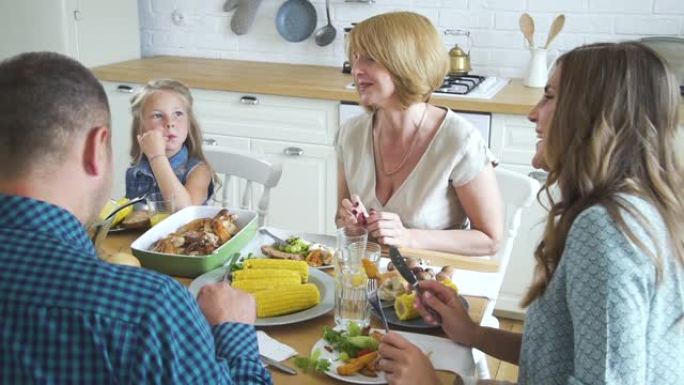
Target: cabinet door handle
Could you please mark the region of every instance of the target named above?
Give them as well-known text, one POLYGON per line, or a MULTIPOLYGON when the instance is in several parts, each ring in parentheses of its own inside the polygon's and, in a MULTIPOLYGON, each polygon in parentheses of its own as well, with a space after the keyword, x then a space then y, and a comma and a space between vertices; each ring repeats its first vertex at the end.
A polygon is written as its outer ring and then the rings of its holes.
POLYGON ((543 171, 533 171, 528 174, 528 176, 536 180, 541 183, 543 183, 547 180, 548 174, 547 172, 543 171))
POLYGON ((203 143, 204 145, 215 146, 217 145, 217 141, 214 139, 203 139, 203 143))
POLYGON ((125 93, 133 93, 133 87, 126 85, 118 85, 116 89, 118 92, 125 93))
POLYGON ((240 99, 240 103, 248 105, 257 105, 259 104, 259 100, 254 96, 242 96, 240 99))
POLYGON ((284 154, 288 156, 300 156, 304 154, 304 150, 300 148, 296 147, 286 147, 283 151, 284 154))

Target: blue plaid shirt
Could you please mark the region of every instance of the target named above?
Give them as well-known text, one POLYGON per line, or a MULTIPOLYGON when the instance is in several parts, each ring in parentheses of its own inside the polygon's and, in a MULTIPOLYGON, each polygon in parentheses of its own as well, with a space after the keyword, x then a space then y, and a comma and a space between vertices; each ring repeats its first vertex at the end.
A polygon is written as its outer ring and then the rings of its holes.
POLYGON ((98 259, 92 244, 80 222, 68 212, 53 205, 27 198, 0 194, 0 384, 271 384, 271 376, 260 363, 257 342, 253 326, 235 323, 227 323, 211 328, 188 291, 174 279, 143 269, 108 264, 98 259))

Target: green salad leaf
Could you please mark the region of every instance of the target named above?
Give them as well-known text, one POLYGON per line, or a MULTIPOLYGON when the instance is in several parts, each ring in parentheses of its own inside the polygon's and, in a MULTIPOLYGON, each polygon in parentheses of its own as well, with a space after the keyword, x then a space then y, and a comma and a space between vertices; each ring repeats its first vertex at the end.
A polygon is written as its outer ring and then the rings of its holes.
POLYGON ((310 244, 302 239, 296 236, 292 236, 287 239, 285 244, 278 245, 279 250, 289 253, 296 254, 303 254, 308 253, 310 244))
POLYGON ((316 372, 324 372, 330 369, 331 364, 329 360, 320 358, 321 353, 319 349, 317 349, 312 352, 312 355, 309 357, 300 356, 295 358, 294 362, 297 367, 301 369, 305 372, 311 371, 316 372))

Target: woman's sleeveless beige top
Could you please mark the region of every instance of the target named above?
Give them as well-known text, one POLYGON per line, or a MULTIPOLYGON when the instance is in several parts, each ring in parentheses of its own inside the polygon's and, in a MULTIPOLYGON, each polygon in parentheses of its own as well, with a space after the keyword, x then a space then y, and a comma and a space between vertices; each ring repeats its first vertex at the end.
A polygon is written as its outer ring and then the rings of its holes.
POLYGON ((376 196, 376 173, 372 129, 373 113, 366 113, 350 119, 341 127, 337 137, 337 147, 338 159, 342 163, 347 184, 350 194, 358 194, 366 208, 396 213, 400 216, 405 227, 419 229, 460 229, 469 227, 468 219, 454 189, 471 181, 489 164, 495 161, 482 136, 469 122, 449 110, 445 118, 425 152, 407 178, 383 206, 376 196))

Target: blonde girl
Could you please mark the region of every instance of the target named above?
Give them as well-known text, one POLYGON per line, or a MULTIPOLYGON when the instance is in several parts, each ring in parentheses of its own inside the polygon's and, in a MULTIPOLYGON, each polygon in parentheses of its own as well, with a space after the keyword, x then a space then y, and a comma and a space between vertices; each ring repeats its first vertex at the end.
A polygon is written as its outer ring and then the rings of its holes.
POLYGON ((131 99, 131 108, 133 117, 132 130, 131 166, 126 173, 126 196, 130 198, 160 192, 166 200, 172 200, 176 210, 191 205, 202 204, 212 195, 214 187, 214 174, 202 151, 202 134, 192 110, 193 99, 189 89, 179 81, 168 79, 160 79, 149 82, 131 99))

